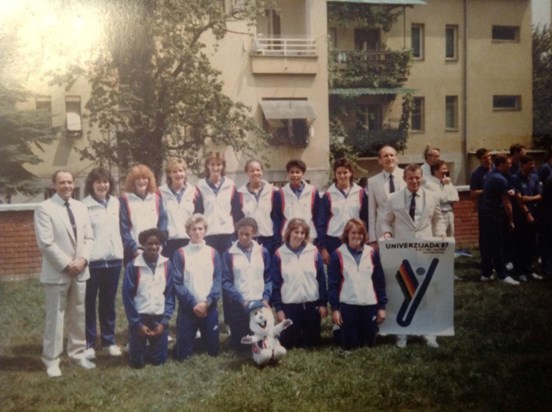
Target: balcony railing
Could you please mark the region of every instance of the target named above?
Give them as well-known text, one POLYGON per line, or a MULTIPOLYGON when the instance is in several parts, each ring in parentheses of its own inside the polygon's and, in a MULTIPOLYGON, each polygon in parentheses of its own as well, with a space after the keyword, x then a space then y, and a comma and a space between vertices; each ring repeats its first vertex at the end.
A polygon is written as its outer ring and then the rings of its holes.
POLYGON ((264 37, 263 35, 259 35, 253 39, 253 42, 251 52, 252 55, 277 56, 287 57, 288 56, 317 56, 315 39, 301 38, 301 36, 287 37, 264 37))
POLYGON ((333 50, 330 55, 330 74, 332 81, 334 87, 356 87, 379 88, 391 88, 400 87, 406 82, 410 67, 410 51, 369 51, 347 50, 333 50))

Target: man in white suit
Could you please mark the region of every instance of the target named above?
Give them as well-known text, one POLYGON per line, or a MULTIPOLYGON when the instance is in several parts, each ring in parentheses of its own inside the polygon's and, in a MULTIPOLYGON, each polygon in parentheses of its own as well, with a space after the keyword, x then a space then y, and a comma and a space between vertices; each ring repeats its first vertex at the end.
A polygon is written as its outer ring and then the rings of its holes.
MULTIPOLYGON (((384 239, 407 239, 418 238, 425 239, 437 237, 445 237, 446 229, 440 206, 440 199, 438 195, 422 187, 422 171, 420 166, 416 164, 410 164, 404 170, 404 179, 407 187, 389 196, 383 215, 382 229, 384 239)), ((429 347, 439 347, 435 336, 426 335, 424 339, 429 347)), ((397 346, 403 348, 407 346, 407 335, 397 335, 397 346)))
POLYGON ((40 280, 44 287, 46 304, 46 320, 42 359, 49 377, 56 377, 62 375, 59 366, 60 356, 63 351, 65 313, 67 315, 67 351, 69 356, 85 369, 93 369, 96 365, 84 357, 86 347, 84 306, 86 281, 89 277, 88 262, 93 243, 93 234, 86 206, 80 202, 71 198, 74 187, 74 178, 70 172, 61 170, 53 174, 53 186, 56 192, 51 198, 41 203, 35 211, 34 218, 35 232, 38 246, 42 254, 40 280))
POLYGON ((402 190, 405 186, 402 169, 398 167, 398 158, 396 150, 392 146, 386 145, 381 148, 378 153, 378 162, 383 170, 379 173, 368 179, 367 187, 368 197, 368 227, 369 243, 377 245, 377 241, 383 234, 381 229, 383 213, 385 206, 390 195, 395 192, 402 190))

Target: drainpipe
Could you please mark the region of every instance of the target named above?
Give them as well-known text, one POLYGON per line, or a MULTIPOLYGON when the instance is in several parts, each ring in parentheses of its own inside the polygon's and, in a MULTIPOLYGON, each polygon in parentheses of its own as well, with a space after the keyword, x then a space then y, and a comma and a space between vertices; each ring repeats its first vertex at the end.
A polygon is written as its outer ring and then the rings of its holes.
POLYGON ((468 5, 468 0, 464 0, 463 3, 464 24, 463 31, 463 53, 462 78, 462 130, 461 137, 462 141, 463 159, 464 175, 465 183, 469 182, 470 172, 468 169, 469 161, 468 163, 467 124, 467 80, 468 44, 468 17, 467 13, 468 5))

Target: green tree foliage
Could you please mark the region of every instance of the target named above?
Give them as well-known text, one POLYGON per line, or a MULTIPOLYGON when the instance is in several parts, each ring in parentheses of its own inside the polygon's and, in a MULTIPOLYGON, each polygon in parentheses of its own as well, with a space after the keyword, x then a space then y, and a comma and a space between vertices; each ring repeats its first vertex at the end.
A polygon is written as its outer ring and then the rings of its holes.
POLYGON ((546 26, 542 27, 538 26, 533 33, 533 130, 535 143, 541 147, 552 146, 552 43, 552 29, 546 26))
POLYGON ((367 27, 376 27, 381 28, 385 31, 389 31, 392 26, 403 12, 403 8, 391 5, 384 5, 378 6, 370 4, 370 5, 359 3, 350 3, 328 2, 328 7, 327 11, 328 15, 329 25, 334 26, 350 27, 356 25, 361 25, 367 27))
MULTIPOLYGON (((101 164, 117 164, 123 173, 132 163, 142 163, 151 167, 158 178, 162 173, 163 159, 173 156, 184 158, 195 173, 201 170, 205 152, 214 146, 230 146, 238 153, 258 153, 264 139, 248 140, 248 133, 253 132, 259 137, 265 137, 251 117, 249 108, 223 94, 220 73, 212 67, 207 54, 206 35, 219 41, 227 34, 225 11, 220 0, 185 1, 179 0, 153 0, 141 2, 126 0, 111 0, 104 3, 108 32, 105 44, 87 64, 73 67, 68 72, 54 76, 54 83, 70 86, 79 76, 85 76, 91 87, 91 96, 86 105, 89 122, 101 132, 101 139, 90 139, 90 145, 80 152, 82 158, 101 164)), ((257 9, 246 5, 245 15, 253 17, 257 9)))

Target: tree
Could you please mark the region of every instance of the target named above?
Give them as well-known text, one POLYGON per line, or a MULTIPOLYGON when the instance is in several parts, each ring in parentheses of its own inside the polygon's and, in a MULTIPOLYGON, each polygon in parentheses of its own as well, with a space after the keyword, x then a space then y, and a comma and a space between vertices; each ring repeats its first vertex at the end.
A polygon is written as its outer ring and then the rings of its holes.
MULTIPOLYGON (((103 1, 108 28, 106 42, 96 54, 96 58, 84 65, 73 66, 70 71, 53 77, 54 83, 70 86, 80 76, 84 76, 90 84, 92 95, 86 105, 90 123, 99 129, 101 136, 100 140, 89 137, 90 145, 80 152, 82 158, 102 164, 117 164, 124 172, 132 163, 142 163, 151 167, 157 177, 161 177, 163 159, 169 156, 183 157, 195 172, 202 170, 202 161, 206 151, 213 147, 230 145, 237 153, 258 153, 264 134, 249 115, 249 109, 241 103, 233 101, 222 93, 223 85, 219 78, 220 72, 211 67, 204 38, 209 35, 218 42, 227 34, 225 10, 219 0, 186 1, 178 0, 152 0, 141 2, 126 0, 103 1), (259 137, 250 142, 247 135, 252 131, 259 137)), ((245 5, 247 16, 255 16, 255 1, 245 5)))
POLYGON ((552 30, 546 26, 542 27, 538 26, 533 32, 533 131, 534 139, 536 144, 546 148, 552 146, 552 113, 551 109, 552 105, 552 30))

